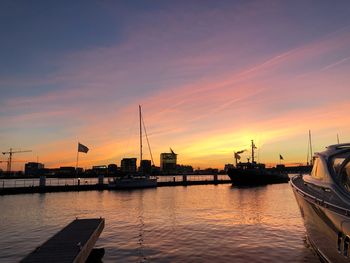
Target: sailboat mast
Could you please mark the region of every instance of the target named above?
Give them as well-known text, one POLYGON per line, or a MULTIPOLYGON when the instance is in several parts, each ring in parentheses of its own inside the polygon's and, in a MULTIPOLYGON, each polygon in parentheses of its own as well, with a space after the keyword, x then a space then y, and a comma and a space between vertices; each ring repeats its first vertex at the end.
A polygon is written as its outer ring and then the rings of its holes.
POLYGON ((142 156, 142 118, 141 107, 139 104, 139 122, 140 128, 139 126, 140 130, 140 166, 141 168, 142 156))

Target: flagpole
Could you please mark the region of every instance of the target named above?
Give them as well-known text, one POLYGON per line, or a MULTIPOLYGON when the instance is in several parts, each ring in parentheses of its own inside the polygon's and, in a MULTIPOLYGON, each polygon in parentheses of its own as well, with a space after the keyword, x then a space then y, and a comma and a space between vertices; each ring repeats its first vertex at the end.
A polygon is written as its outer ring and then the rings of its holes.
MULTIPOLYGON (((79 147, 78 145, 77 153, 76 166, 76 170, 75 168, 76 172, 76 176, 77 174, 78 163, 79 157, 79 147)), ((79 141, 78 144, 79 146, 79 141)))
POLYGON ((78 150, 77 154, 76 165, 76 171, 78 167, 79 151, 78 150))

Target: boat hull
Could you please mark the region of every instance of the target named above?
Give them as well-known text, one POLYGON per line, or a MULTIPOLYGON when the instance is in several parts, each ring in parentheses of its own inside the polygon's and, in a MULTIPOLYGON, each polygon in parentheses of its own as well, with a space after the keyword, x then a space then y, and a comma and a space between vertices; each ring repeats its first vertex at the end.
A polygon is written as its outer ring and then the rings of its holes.
MULTIPOLYGON (((310 195, 304 191, 297 187, 297 185, 293 183, 293 180, 298 180, 293 178, 291 182, 292 187, 296 200, 297 200, 307 233, 308 239, 314 249, 325 262, 338 262, 343 263, 350 261, 348 257, 344 255, 344 238, 350 234, 349 230, 350 224, 349 217, 344 214, 331 210, 329 205, 327 205, 319 199, 310 195)), ((348 250, 350 250, 349 246, 348 250)))
POLYGON ((238 169, 234 168, 229 170, 228 173, 233 185, 240 186, 252 186, 283 183, 288 183, 289 179, 288 175, 286 174, 272 171, 256 169, 238 169))
POLYGON ((157 179, 149 178, 123 178, 119 179, 116 179, 109 183, 109 185, 108 185, 110 189, 129 189, 146 188, 150 188, 157 187, 157 179))

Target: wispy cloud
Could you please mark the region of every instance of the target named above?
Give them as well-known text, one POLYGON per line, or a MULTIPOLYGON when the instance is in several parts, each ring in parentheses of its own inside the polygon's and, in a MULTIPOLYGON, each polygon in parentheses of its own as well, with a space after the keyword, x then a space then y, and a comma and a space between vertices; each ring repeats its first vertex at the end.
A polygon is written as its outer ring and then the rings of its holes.
POLYGON ((350 60, 350 56, 345 58, 344 58, 337 61, 331 64, 326 66, 327 67, 322 68, 321 72, 322 71, 324 71, 338 66, 350 60))
POLYGON ((267 153, 265 160, 273 159, 271 145, 283 144, 294 152, 295 159, 304 155, 295 148, 302 147, 302 141, 291 144, 291 138, 300 139, 309 128, 328 134, 332 128, 347 132, 348 115, 342 113, 348 105, 349 99, 344 95, 349 81, 347 63, 350 57, 350 34, 348 28, 320 33, 313 37, 279 14, 283 10, 278 3, 268 8, 256 2, 252 4, 233 5, 229 10, 219 9, 189 9, 179 15, 177 7, 171 7, 174 13, 155 11, 142 13, 137 21, 128 20, 119 41, 110 45, 86 47, 81 50, 67 51, 61 58, 54 61, 55 70, 41 76, 34 75, 10 77, 0 80, 1 87, 16 90, 1 98, 0 122, 7 125, 0 128, 0 136, 9 144, 17 144, 13 130, 20 138, 39 137, 40 131, 47 130, 50 134, 34 140, 32 146, 42 153, 44 161, 51 165, 69 165, 74 163, 75 156, 73 146, 78 138, 93 149, 81 162, 85 165, 118 162, 124 155, 137 155, 137 104, 143 105, 144 116, 155 156, 172 146, 178 151, 183 162, 195 165, 205 164, 220 167, 225 162, 231 161, 232 151, 253 139, 260 140, 267 153), (279 26, 274 19, 282 22, 284 26, 279 26))

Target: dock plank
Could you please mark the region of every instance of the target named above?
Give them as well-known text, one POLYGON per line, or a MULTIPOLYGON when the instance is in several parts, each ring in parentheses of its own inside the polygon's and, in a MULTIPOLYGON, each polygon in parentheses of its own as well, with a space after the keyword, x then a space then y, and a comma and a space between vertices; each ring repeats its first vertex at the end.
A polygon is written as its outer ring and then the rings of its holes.
POLYGON ((63 262, 61 263, 70 262, 85 262, 97 240, 103 229, 105 220, 101 217, 96 219, 77 219, 73 221, 39 247, 37 248, 21 261, 25 263, 39 262, 63 262))

